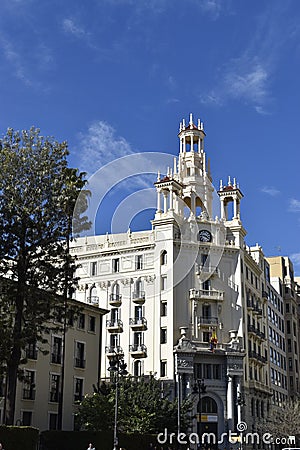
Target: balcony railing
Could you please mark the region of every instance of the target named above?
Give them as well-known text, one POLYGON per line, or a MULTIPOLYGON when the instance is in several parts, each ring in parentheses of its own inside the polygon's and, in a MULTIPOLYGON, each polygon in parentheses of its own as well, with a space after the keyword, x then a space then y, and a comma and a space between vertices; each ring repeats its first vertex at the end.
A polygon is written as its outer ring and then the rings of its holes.
POLYGON ((145 291, 141 291, 137 292, 133 292, 132 299, 134 303, 139 304, 143 304, 145 301, 145 291))
POLYGON ((113 332, 122 332, 123 330, 123 322, 120 320, 109 320, 109 318, 106 322, 106 327, 108 331, 113 332))
POLYGON ((87 303, 94 304, 98 305, 99 303, 99 297, 97 296, 91 296, 89 297, 88 297, 87 301, 89 302, 87 303))
POLYGON ((218 325, 218 318, 216 317, 200 317, 199 324, 202 325, 218 325))
POLYGON ((109 298, 109 302, 111 306, 117 307, 121 306, 122 300, 122 295, 120 294, 115 294, 111 293, 109 298))
POLYGON ((76 368, 80 368, 84 369, 85 368, 86 362, 84 359, 80 358, 75 358, 74 364, 76 368))
POLYGON ((50 402, 58 402, 59 398, 59 392, 57 391, 52 391, 54 392, 50 392, 50 402))
POLYGON ((23 394, 22 398, 26 400, 35 400, 35 391, 36 393, 35 389, 31 388, 24 388, 23 390, 23 394))
POLYGON ((147 355, 147 347, 143 344, 134 344, 129 346, 129 352, 131 355, 131 356, 139 358, 146 357, 147 355))
POLYGON ((139 318, 130 318, 129 320, 129 324, 133 330, 146 330, 147 328, 147 320, 143 317, 139 318))
POLYGON ((214 275, 219 276, 220 274, 220 272, 218 266, 207 265, 205 264, 203 265, 197 265, 196 270, 196 275, 200 276, 203 275, 204 275, 206 278, 209 273, 212 277, 214 275))
POLYGON ((257 328, 253 325, 249 324, 247 330, 248 328, 248 332, 251 333, 255 334, 258 337, 262 339, 265 339, 265 333, 259 329, 257 328))
POLYGON ((112 357, 118 355, 124 355, 124 351, 123 351, 122 347, 118 346, 106 346, 105 348, 105 352, 108 357, 112 357))
POLYGON ((260 354, 254 351, 249 351, 249 358, 251 358, 255 359, 264 364, 268 363, 267 362, 267 358, 260 354))
POLYGON ((201 290, 194 289, 190 289, 189 294, 190 292, 190 299, 208 300, 212 300, 223 301, 224 297, 224 293, 223 291, 215 290, 205 290, 199 289, 201 290))

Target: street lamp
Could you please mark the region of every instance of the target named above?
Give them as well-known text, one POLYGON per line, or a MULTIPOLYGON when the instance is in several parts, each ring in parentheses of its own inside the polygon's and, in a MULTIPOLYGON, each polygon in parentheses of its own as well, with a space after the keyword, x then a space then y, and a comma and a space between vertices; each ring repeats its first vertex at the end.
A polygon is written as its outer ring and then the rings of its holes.
MULTIPOLYGON (((243 396, 241 392, 239 391, 238 390, 236 399, 237 411, 237 420, 238 424, 242 424, 242 407, 245 406, 245 401, 243 396)), ((240 450, 243 450, 243 431, 241 427, 241 429, 236 430, 240 432, 240 442, 241 440, 240 450)))
POLYGON ((114 445, 113 450, 118 450, 117 424, 118 418, 118 394, 119 380, 119 376, 126 376, 128 373, 126 369, 127 365, 124 361, 123 356, 115 352, 114 357, 110 359, 109 363, 109 367, 108 369, 114 378, 115 380, 115 397, 114 420, 114 445))
POLYGON ((202 398, 202 395, 206 393, 206 386, 204 382, 204 379, 197 379, 195 384, 193 388, 193 394, 198 394, 199 398, 199 433, 201 446, 203 444, 202 439, 202 429, 201 431, 202 423, 201 419, 202 420, 201 416, 202 412, 202 406, 201 402, 202 398))

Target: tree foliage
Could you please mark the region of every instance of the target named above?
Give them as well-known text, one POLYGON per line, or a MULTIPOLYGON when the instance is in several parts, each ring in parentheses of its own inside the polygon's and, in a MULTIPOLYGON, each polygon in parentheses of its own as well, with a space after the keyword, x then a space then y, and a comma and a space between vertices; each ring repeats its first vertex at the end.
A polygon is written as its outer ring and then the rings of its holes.
MULTIPOLYGON (((61 143, 51 138, 41 136, 38 129, 32 128, 21 132, 8 129, 6 134, 0 141, 0 164, 1 168, 0 189, 0 275, 1 279, 0 300, 1 315, 0 320, 0 364, 5 368, 8 386, 7 393, 7 424, 13 424, 17 378, 24 350, 28 344, 37 341, 44 344, 44 334, 48 329, 50 323, 59 317, 64 309, 60 303, 64 293, 72 291, 74 281, 75 261, 68 253, 68 244, 73 235, 73 212, 78 194, 85 185, 84 174, 73 168, 69 168, 67 163, 68 149, 66 141, 61 143)), ((78 230, 88 228, 87 218, 82 216, 85 206, 83 200, 74 221, 78 230)))
MULTIPOLYGON (((170 400, 170 391, 166 392, 161 381, 157 380, 153 377, 142 377, 140 378, 129 377, 119 380, 118 399, 118 430, 125 433, 137 433, 142 434, 163 432, 165 428, 174 432, 177 428, 177 421, 178 407, 177 400, 170 400)), ((116 390, 114 385, 102 384, 99 390, 93 394, 86 396, 79 406, 78 417, 79 423, 83 429, 98 431, 113 429, 114 419, 114 410, 116 390)), ((188 414, 191 408, 191 402, 188 398, 181 406, 181 422, 182 430, 186 429, 188 425, 188 414)))
POLYGON ((260 428, 262 433, 269 433, 275 438, 287 438, 290 436, 295 436, 299 442, 300 436, 300 399, 286 401, 279 409, 274 407, 269 418, 265 422, 261 424, 260 428))

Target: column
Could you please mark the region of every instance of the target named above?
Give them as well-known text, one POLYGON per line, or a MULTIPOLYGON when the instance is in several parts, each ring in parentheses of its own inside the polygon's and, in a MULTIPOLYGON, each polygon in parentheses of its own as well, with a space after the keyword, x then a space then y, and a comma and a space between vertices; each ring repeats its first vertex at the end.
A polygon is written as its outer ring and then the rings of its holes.
POLYGON ((238 379, 237 388, 237 397, 239 401, 238 400, 237 411, 237 423, 241 423, 242 419, 242 401, 241 386, 240 379, 238 379))
POLYGON ((193 217, 195 217, 196 207, 195 197, 195 193, 193 192, 191 192, 191 212, 190 216, 193 217))
POLYGON ((226 215, 226 211, 225 207, 224 200, 225 199, 221 198, 221 219, 225 219, 225 220, 227 219, 226 215))
POLYGON ((193 139, 193 135, 191 135, 191 145, 190 143, 191 147, 191 152, 194 152, 194 148, 193 147, 194 143, 193 139))
POLYGON ((164 213, 168 212, 167 211, 167 202, 168 192, 164 190, 163 192, 164 200, 164 213))
POLYGON ((173 207, 173 190, 172 185, 169 189, 169 208, 172 212, 174 208, 173 207))
POLYGON ((227 412, 228 428, 228 432, 229 430, 233 431, 233 395, 232 397, 233 389, 233 377, 229 376, 228 376, 227 395, 227 412))
POLYGON ((234 198, 233 211, 233 218, 237 218, 238 217, 237 214, 238 209, 237 208, 237 198, 234 198))
POLYGON ((157 211, 155 212, 159 213, 163 212, 161 210, 161 189, 157 189, 157 211))

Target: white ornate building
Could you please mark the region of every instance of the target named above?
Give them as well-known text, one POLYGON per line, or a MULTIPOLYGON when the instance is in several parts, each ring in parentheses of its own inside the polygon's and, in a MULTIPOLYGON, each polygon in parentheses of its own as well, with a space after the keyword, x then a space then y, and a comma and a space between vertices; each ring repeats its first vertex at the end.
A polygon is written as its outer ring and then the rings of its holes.
POLYGON ((172 169, 168 168, 166 176, 158 175, 155 185, 157 193, 157 208, 151 230, 80 238, 74 243, 72 251, 81 263, 79 289, 76 294, 77 299, 110 310, 102 337, 104 351, 101 364, 101 377, 107 377, 110 357, 117 353, 122 354, 130 372, 137 376, 151 373, 174 384, 176 394, 181 398, 191 392, 196 380, 204 380, 206 391, 201 394, 201 403, 198 395, 194 395, 198 421, 192 423, 193 430, 217 433, 236 429, 236 425, 243 417, 250 430, 255 429, 257 418, 264 419, 268 415, 272 396, 269 361, 268 320, 268 303, 270 296, 270 282, 266 277, 268 265, 259 246, 248 248, 244 240, 246 233, 241 220, 240 205, 243 195, 235 179, 220 187, 218 191, 214 190, 209 166, 204 149, 205 135, 202 121, 195 124, 191 114, 189 122, 181 121, 179 133, 180 151, 172 169))

